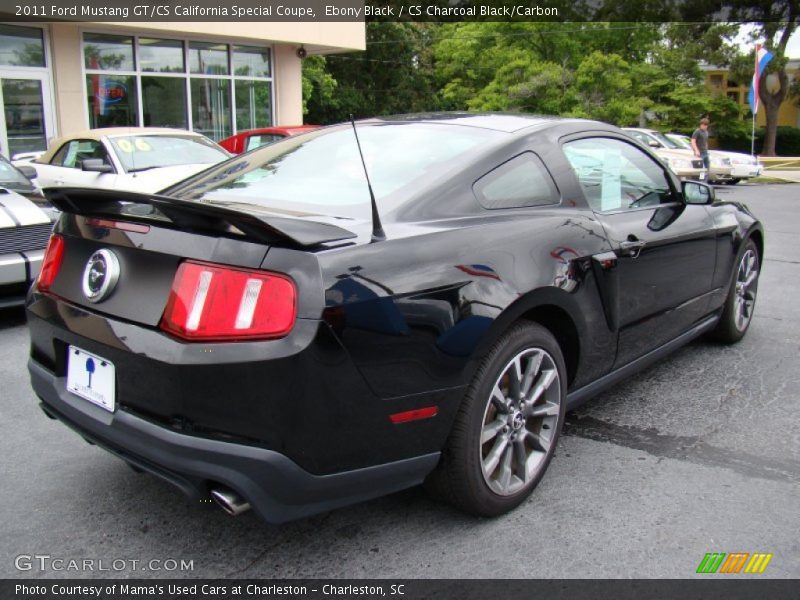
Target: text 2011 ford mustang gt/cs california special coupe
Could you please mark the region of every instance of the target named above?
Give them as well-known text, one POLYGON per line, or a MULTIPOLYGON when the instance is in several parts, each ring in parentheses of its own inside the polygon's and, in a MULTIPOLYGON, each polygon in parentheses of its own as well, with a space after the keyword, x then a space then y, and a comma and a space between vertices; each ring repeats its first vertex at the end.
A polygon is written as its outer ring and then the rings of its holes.
POLYGON ((29 369, 44 411, 137 468, 165 478, 195 498, 212 496, 231 514, 251 508, 266 520, 279 523, 422 483, 463 509, 481 515, 497 515, 521 504, 542 477, 554 452, 566 410, 706 331, 729 343, 742 338, 751 323, 763 250, 763 227, 742 204, 715 201, 713 190, 700 182, 681 182, 652 152, 616 128, 597 122, 511 115, 446 114, 376 119, 326 128, 228 160, 155 195, 84 189, 52 189, 48 196, 63 211, 27 305, 32 344, 29 369))

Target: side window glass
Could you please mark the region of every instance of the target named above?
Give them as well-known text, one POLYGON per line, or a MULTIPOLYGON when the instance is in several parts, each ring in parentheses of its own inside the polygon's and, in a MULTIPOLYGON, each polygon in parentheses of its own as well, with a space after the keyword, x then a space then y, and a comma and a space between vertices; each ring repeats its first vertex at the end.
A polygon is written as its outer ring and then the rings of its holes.
POLYGON ((250 136, 247 140, 246 151, 248 151, 276 141, 283 138, 283 136, 276 135, 270 134, 263 134, 259 135, 250 136))
POLYGON ((56 154, 51 161, 51 165, 62 166, 68 168, 80 169, 82 160, 89 158, 99 158, 110 164, 107 154, 103 146, 100 142, 93 140, 72 140, 63 146, 56 154))
POLYGON ((664 168, 635 146, 616 139, 608 138, 588 138, 563 144, 563 150, 577 177, 592 209, 598 212, 607 212, 642 208, 671 202, 674 200, 664 168))
POLYGON ((479 202, 484 208, 491 209, 530 207, 559 203, 560 196, 555 184, 538 156, 530 152, 526 152, 504 163, 477 181, 472 188, 479 202))
POLYGON ((56 166, 67 166, 67 161, 74 161, 74 155, 77 149, 78 142, 73 140, 63 145, 50 161, 50 164, 56 166))

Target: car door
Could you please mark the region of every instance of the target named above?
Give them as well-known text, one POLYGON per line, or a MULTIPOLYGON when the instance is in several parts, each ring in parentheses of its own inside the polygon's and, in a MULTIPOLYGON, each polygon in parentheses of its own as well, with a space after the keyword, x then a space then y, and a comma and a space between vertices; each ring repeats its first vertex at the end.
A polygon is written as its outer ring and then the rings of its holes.
POLYGON ((712 219, 704 206, 684 203, 676 181, 659 161, 633 143, 614 137, 583 137, 566 141, 562 148, 578 179, 587 201, 603 226, 614 252, 612 257, 600 257, 600 278, 605 291, 604 299, 618 333, 618 348, 615 367, 621 366, 674 338, 707 313, 715 266, 715 233, 712 219))
POLYGON ((102 173, 82 170, 82 160, 89 158, 101 158, 108 164, 113 166, 106 149, 99 140, 75 139, 64 143, 51 160, 49 164, 36 164, 39 183, 41 187, 63 186, 68 187, 90 187, 113 188, 116 180, 116 173, 102 173))

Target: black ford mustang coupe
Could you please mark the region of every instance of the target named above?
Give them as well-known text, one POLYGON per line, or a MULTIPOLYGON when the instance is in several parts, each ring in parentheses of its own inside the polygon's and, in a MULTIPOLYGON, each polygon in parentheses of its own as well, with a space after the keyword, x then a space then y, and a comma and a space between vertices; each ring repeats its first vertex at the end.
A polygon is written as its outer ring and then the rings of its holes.
POLYGON ((716 201, 712 189, 700 182, 680 182, 656 156, 615 127, 596 122, 515 115, 442 114, 376 119, 323 128, 231 159, 155 195, 84 189, 52 189, 47 195, 63 212, 27 304, 32 343, 29 370, 44 412, 135 467, 168 480, 195 499, 212 497, 232 515, 251 508, 266 521, 282 522, 427 482, 432 491, 472 514, 498 515, 519 505, 540 481, 554 452, 566 410, 703 333, 731 343, 741 339, 751 323, 764 244, 762 227, 744 205, 716 201))

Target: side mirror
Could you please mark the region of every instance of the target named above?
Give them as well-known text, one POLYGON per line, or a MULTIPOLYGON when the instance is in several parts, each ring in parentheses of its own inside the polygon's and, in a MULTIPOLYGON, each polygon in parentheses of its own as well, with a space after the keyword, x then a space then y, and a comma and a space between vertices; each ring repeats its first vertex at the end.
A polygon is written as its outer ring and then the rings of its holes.
POLYGON ((27 165, 17 166, 17 170, 24 175, 27 179, 34 179, 39 175, 34 167, 27 165))
POLYGON ((649 146, 653 148, 659 148, 663 147, 661 143, 655 140, 649 140, 648 143, 649 146))
POLYGON ((109 173, 113 172, 113 167, 102 160, 104 159, 94 158, 86 159, 81 161, 81 169, 84 171, 88 171, 102 173, 109 173))
POLYGON ((682 184, 682 191, 685 204, 704 205, 712 204, 715 200, 715 192, 713 187, 701 182, 693 181, 684 181, 682 184))

